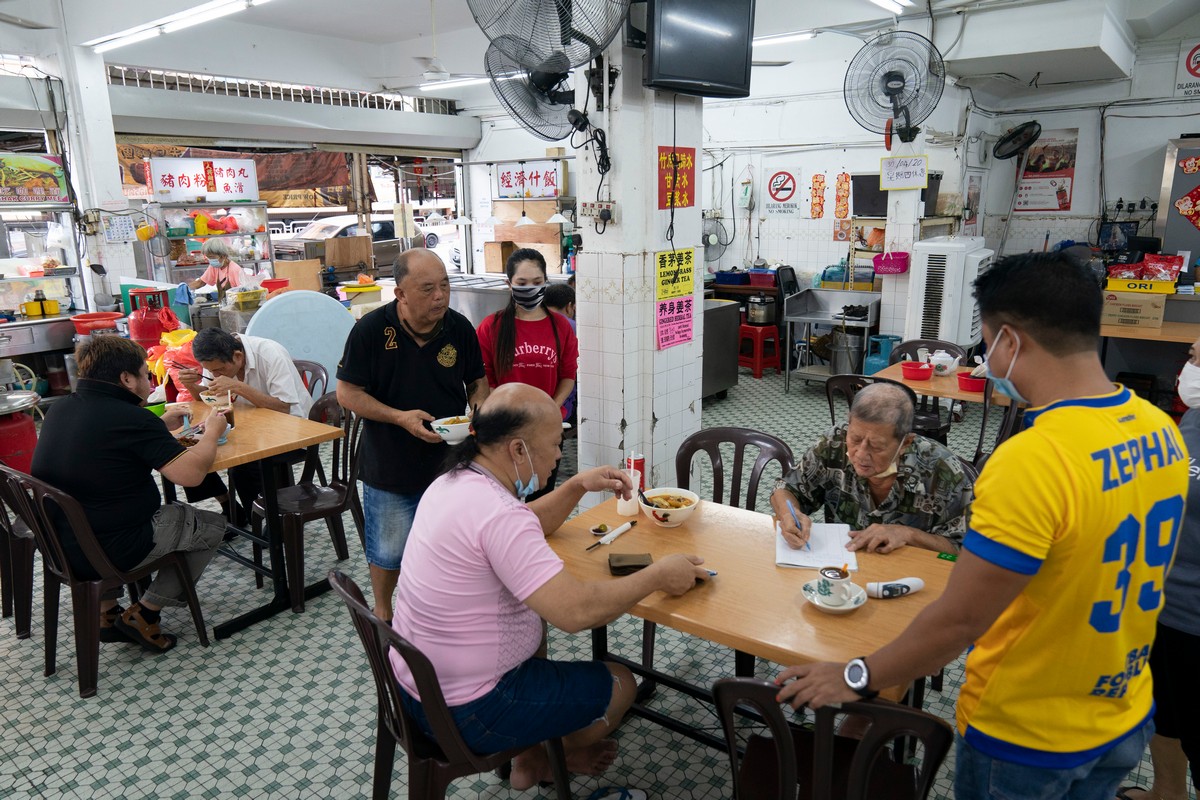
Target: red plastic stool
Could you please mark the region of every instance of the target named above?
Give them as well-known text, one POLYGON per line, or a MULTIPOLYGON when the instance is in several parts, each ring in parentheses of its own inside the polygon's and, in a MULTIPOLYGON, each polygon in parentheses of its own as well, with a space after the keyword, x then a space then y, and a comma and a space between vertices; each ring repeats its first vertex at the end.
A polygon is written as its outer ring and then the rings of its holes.
POLYGON ((778 328, 773 325, 759 325, 741 324, 739 331, 739 351, 741 347, 741 343, 748 339, 753 343, 751 353, 745 354, 739 353, 738 365, 750 368, 753 372, 753 376, 757 379, 761 379, 764 368, 774 367, 777 373, 781 373, 780 346, 778 328), (766 341, 772 341, 772 348, 769 354, 764 353, 766 341))

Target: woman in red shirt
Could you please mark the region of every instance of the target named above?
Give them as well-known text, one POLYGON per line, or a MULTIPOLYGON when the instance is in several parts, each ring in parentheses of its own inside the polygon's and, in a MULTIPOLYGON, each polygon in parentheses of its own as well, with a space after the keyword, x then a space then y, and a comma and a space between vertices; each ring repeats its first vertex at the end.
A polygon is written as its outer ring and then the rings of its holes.
MULTIPOLYGON (((491 388, 508 383, 524 383, 541 389, 550 395, 566 417, 564 405, 575 385, 578 356, 578 342, 569 320, 562 315, 548 310, 543 304, 547 280, 546 260, 539 251, 524 247, 514 252, 506 261, 506 272, 512 293, 507 307, 484 319, 477 329, 487 378, 491 388)), ((530 500, 554 488, 557 476, 557 466, 545 484, 530 500)))

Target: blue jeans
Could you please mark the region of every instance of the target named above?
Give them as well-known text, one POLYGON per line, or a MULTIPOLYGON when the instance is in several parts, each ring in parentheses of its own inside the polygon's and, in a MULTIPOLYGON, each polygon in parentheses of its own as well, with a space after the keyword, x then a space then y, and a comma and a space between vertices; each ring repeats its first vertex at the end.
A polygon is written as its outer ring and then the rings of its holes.
POLYGON ((399 570, 407 540, 421 495, 392 493, 363 483, 364 536, 368 563, 386 570, 399 570))
POLYGON ((1061 769, 1033 767, 1000 760, 986 755, 966 742, 961 735, 956 734, 955 796, 958 800, 1112 800, 1121 780, 1138 764, 1154 731, 1153 721, 1148 721, 1102 755, 1078 767, 1061 769))
MULTIPOLYGON (((611 700, 614 687, 614 677, 604 663, 598 661, 564 662, 533 657, 504 675, 490 692, 472 701, 449 709, 466 745, 475 753, 488 754, 539 743, 551 738, 561 737, 588 726, 603 716, 611 700)), ((402 702, 422 730, 432 738, 432 731, 420 702, 411 697, 401 685, 402 702)))

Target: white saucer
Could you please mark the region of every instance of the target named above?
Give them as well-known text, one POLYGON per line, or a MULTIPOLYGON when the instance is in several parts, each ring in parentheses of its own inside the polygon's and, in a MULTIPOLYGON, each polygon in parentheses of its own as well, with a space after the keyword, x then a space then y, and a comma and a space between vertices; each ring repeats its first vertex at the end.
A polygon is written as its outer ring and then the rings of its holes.
POLYGON ((826 600, 817 593, 817 584, 820 579, 814 579, 804 584, 802 588, 802 594, 807 601, 823 612, 835 615, 848 614, 866 603, 867 599, 866 591, 856 584, 850 583, 851 591, 849 599, 843 605, 829 605, 826 600))

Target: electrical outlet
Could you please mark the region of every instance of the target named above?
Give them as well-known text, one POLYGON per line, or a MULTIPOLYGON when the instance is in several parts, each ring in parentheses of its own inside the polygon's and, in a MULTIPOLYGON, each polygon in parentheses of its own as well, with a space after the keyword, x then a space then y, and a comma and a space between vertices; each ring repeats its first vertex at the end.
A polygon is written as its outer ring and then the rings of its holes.
POLYGON ((702 219, 722 219, 722 210, 713 208, 702 211, 702 219))
POLYGON ((611 225, 617 224, 617 204, 609 201, 593 202, 585 201, 581 201, 579 205, 579 216, 604 221, 611 225), (608 219, 604 220, 605 215, 608 219))

